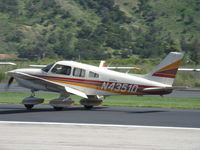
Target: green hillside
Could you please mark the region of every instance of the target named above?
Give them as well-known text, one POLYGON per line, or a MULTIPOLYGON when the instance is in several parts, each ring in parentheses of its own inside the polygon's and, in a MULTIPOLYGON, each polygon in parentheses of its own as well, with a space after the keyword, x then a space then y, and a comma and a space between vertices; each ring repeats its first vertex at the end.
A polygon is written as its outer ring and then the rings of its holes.
POLYGON ((143 58, 152 58, 164 56, 171 51, 186 51, 187 63, 200 64, 200 0, 0 0, 0 53, 12 53, 19 54, 20 57, 32 59, 42 58, 46 57, 51 58, 78 59, 97 59, 120 58, 128 58, 134 55, 138 55, 143 58))

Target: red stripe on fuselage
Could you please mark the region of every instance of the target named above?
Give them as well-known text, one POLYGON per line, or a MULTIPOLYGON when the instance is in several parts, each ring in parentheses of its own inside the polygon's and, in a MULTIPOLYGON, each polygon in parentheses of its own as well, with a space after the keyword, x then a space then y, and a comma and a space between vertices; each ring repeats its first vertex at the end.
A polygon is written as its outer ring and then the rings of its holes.
POLYGON ((171 75, 159 73, 154 73, 153 76, 163 77, 170 78, 175 78, 177 76, 175 75, 171 75))
POLYGON ((174 68, 174 69, 167 70, 158 72, 155 73, 159 73, 171 75, 176 75, 176 74, 178 70, 178 68, 174 68))
POLYGON ((175 78, 176 76, 176 74, 178 70, 178 68, 172 68, 174 69, 163 70, 165 71, 156 72, 152 75, 155 76, 162 77, 171 78, 175 78))
MULTIPOLYGON (((43 78, 48 79, 55 79, 57 80, 70 82, 77 83, 86 84, 98 86, 103 86, 101 85, 105 82, 110 84, 113 83, 119 83, 123 84, 125 83, 117 82, 102 81, 92 80, 81 79, 73 78, 59 77, 51 76, 35 75, 31 74, 34 76, 43 78)), ((138 85, 139 88, 144 88, 157 87, 155 86, 139 85, 138 85)), ((135 83, 131 83, 129 84, 134 84, 135 83)), ((126 83, 128 84, 130 83, 126 83)))

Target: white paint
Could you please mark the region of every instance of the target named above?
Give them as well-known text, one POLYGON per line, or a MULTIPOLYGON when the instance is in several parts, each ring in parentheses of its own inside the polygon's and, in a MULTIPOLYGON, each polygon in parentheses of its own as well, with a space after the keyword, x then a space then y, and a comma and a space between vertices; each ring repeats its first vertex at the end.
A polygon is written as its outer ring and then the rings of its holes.
POLYGON ((112 127, 129 128, 139 128, 160 129, 167 129, 184 130, 195 130, 200 131, 200 128, 194 128, 178 127, 174 127, 158 126, 149 126, 133 125, 125 125, 109 124, 95 124, 79 123, 67 123, 51 122, 30 122, 14 121, 0 121, 0 124, 30 124, 35 125, 33 124, 38 125, 58 125, 75 126, 88 126, 105 127, 112 127))

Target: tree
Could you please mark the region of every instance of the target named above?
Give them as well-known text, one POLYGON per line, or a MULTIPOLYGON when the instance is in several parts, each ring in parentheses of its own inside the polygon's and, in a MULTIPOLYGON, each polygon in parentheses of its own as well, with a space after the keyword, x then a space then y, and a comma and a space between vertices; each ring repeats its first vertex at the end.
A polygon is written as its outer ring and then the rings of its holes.
POLYGON ((190 50, 191 60, 192 60, 196 63, 194 64, 199 64, 200 62, 200 41, 198 37, 195 37, 191 43, 190 46, 190 50))

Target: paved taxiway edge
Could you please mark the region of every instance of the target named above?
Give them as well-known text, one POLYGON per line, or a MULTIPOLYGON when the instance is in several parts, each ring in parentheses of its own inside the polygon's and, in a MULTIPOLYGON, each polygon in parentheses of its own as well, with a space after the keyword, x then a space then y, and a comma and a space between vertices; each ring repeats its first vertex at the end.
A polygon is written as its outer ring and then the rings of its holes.
POLYGON ((123 125, 82 124, 72 123, 65 123, 31 122, 22 122, 0 121, 0 148, 8 150, 27 150, 25 149, 34 150, 45 150, 43 149, 53 150, 57 149, 62 150, 70 149, 71 150, 81 150, 85 149, 90 150, 98 150, 102 149, 113 150, 130 150, 134 149, 139 150, 175 150, 179 149, 184 150, 199 150, 200 144, 199 142, 200 138, 200 130, 197 128, 185 128, 171 127, 145 126, 123 125))

